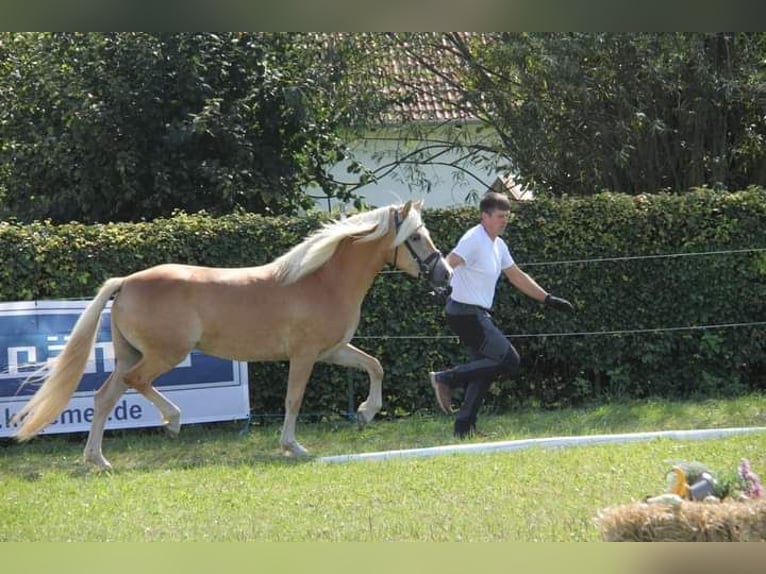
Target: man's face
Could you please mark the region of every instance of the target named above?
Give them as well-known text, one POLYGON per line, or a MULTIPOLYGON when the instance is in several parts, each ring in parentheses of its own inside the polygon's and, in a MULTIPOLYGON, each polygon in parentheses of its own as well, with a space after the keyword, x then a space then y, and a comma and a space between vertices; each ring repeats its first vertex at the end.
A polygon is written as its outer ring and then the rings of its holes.
POLYGON ((502 235, 508 222, 510 211, 495 209, 488 213, 484 212, 481 214, 482 224, 489 235, 493 238, 502 235))

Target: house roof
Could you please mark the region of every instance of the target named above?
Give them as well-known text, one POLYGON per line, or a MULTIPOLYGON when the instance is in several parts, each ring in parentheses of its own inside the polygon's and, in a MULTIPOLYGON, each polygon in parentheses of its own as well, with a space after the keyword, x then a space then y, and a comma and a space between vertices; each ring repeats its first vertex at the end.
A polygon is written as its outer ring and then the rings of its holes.
MULTIPOLYGON (((459 81, 452 71, 460 65, 457 56, 450 50, 446 39, 439 33, 419 33, 417 39, 427 43, 418 46, 387 33, 316 33, 315 38, 331 49, 334 42, 339 39, 352 39, 360 49, 371 55, 374 69, 369 71, 370 77, 379 79, 382 93, 398 100, 392 111, 385 116, 384 120, 391 123, 416 122, 472 121, 476 119, 470 112, 470 107, 463 101, 459 81), (424 45, 439 59, 438 69, 431 67, 419 54, 424 45)), ((467 33, 456 33, 464 37, 472 36, 486 38, 485 34, 467 33)))
POLYGON ((400 120, 438 122, 456 120, 470 120, 474 118, 462 103, 462 96, 455 79, 442 76, 427 68, 425 64, 410 53, 396 53, 392 50, 387 60, 381 62, 383 73, 388 73, 399 86, 399 95, 412 95, 394 107, 400 120))
POLYGON ((498 176, 492 184, 490 185, 489 190, 507 195, 511 200, 520 201, 530 201, 534 199, 534 193, 532 189, 527 188, 516 182, 513 176, 509 174, 498 176))

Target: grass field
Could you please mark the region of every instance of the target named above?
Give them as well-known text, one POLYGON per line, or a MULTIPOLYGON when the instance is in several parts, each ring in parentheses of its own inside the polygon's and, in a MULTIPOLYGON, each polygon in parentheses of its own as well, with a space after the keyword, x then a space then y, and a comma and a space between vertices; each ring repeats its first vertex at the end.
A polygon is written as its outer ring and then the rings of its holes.
MULTIPOLYGON (((187 425, 176 440, 152 429, 107 433, 103 448, 116 470, 100 474, 81 462, 84 435, 41 437, 23 445, 7 440, 0 448, 0 541, 599 541, 596 517, 601 508, 635 501, 665 490, 665 473, 674 460, 697 460, 715 469, 735 468, 741 458, 748 458, 754 470, 766 479, 766 432, 721 439, 697 441, 658 439, 640 443, 551 449, 533 448, 515 452, 328 464, 315 459, 297 460, 283 458, 278 449, 279 424, 254 426, 240 436, 241 424, 187 425)), ((482 417, 480 422, 490 441, 537 437, 744 426, 766 426, 766 396, 757 395, 731 400, 679 403, 656 401, 604 405, 589 409, 547 412, 529 411, 482 417)), ((378 419, 361 432, 349 422, 298 423, 298 439, 316 456, 453 444, 449 418, 419 416, 390 421, 378 419)))

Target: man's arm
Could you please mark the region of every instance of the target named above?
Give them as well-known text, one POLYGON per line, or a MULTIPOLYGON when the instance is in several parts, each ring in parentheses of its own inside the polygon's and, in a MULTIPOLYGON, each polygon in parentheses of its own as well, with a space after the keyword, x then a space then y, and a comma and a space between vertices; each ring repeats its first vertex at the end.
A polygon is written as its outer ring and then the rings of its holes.
POLYGON ((451 252, 447 255, 446 260, 450 267, 453 269, 465 263, 464 259, 455 253, 451 252))
POLYGON ((523 271, 515 263, 509 267, 503 270, 503 272, 511 284, 526 295, 540 302, 544 302, 547 295, 546 291, 536 283, 536 281, 523 271))
POLYGON ((510 282, 523 293, 543 303, 548 307, 563 311, 572 311, 575 309, 570 302, 565 299, 551 295, 538 285, 535 280, 521 270, 516 264, 502 270, 510 282))

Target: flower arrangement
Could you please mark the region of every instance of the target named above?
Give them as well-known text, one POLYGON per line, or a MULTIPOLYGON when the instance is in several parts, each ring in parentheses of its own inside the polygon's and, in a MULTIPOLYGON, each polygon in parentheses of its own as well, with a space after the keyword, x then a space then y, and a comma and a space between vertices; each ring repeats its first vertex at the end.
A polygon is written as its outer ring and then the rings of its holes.
POLYGON ((752 471, 748 459, 742 459, 738 471, 738 476, 740 484, 744 486, 743 491, 744 495, 750 498, 758 498, 762 497, 764 493, 764 489, 760 481, 759 476, 752 471))
POLYGON ((668 480, 667 491, 657 496, 648 496, 643 501, 609 507, 599 511, 597 519, 602 539, 608 541, 656 541, 679 542, 692 541, 733 542, 766 541, 766 496, 759 477, 752 469, 748 460, 742 459, 737 467, 719 472, 715 472, 699 462, 678 462, 673 464, 667 475, 668 480))
POLYGON ((759 477, 752 469, 747 459, 742 459, 736 469, 719 472, 714 472, 699 462, 682 462, 674 465, 668 475, 668 492, 688 500, 705 500, 712 496, 719 501, 724 499, 743 500, 762 498, 764 494, 764 489, 759 477))

